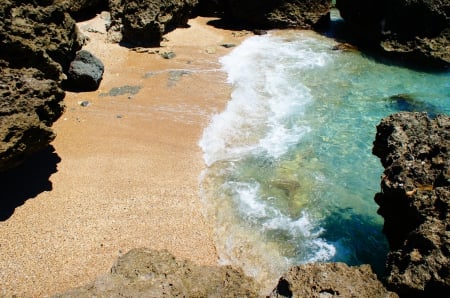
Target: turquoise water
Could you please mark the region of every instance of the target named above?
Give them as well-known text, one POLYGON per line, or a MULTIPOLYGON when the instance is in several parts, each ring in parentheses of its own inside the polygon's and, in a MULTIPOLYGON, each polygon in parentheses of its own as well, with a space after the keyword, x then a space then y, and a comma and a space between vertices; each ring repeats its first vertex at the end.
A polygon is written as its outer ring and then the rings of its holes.
POLYGON ((387 250, 387 243, 381 231, 383 223, 373 199, 378 190, 383 169, 378 159, 371 152, 377 125, 383 117, 401 110, 429 112, 431 116, 440 113, 450 114, 450 73, 427 73, 379 63, 356 51, 332 50, 337 43, 332 39, 307 31, 283 31, 249 38, 221 61, 233 90, 229 103, 223 112, 213 116, 200 141, 207 169, 202 176, 202 195, 216 232, 216 244, 222 263, 240 265, 246 272, 261 281, 274 280, 292 265, 309 262, 342 261, 352 265, 369 263, 378 274, 382 274, 387 250))

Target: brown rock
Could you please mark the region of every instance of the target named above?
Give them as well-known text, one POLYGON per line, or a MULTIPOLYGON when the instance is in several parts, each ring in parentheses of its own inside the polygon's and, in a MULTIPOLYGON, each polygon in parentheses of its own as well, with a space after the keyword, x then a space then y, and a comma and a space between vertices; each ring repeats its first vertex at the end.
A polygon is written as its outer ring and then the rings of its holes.
POLYGON ((437 66, 450 67, 450 2, 439 0, 417 0, 413 1, 403 0, 368 0, 364 1, 354 0, 337 0, 337 7, 350 28, 354 36, 373 47, 380 48, 386 52, 402 59, 408 58, 412 61, 422 63, 433 64, 437 66))
POLYGON ((189 261, 179 261, 167 251, 158 251, 142 248, 132 250, 118 259, 109 274, 98 278, 93 282, 85 286, 56 296, 61 297, 258 297, 258 289, 254 280, 244 275, 241 270, 235 269, 228 266, 214 267, 198 266, 189 261))
POLYGON ((394 293, 388 292, 372 271, 369 265, 364 265, 357 267, 350 267, 343 263, 313 263, 293 267, 285 274, 281 277, 277 286, 269 297, 315 297, 319 298, 332 297, 361 297, 374 298, 379 297, 392 298, 399 297, 394 293))
POLYGON ((110 4, 112 23, 108 33, 110 37, 109 40, 114 41, 118 40, 117 32, 122 33, 122 41, 130 43, 136 46, 159 46, 164 34, 178 27, 186 26, 189 17, 192 11, 197 4, 197 0, 172 0, 168 1, 158 0, 142 0, 138 1, 134 0, 125 1, 121 0, 110 0, 110 4))
POLYGON ((440 115, 431 120, 426 113, 398 113, 383 119, 377 127, 377 132, 373 153, 379 157, 385 169, 381 184, 381 192, 375 195, 375 200, 380 207, 378 213, 383 216, 385 221, 383 231, 386 235, 390 246, 387 263, 387 282, 388 288, 406 297, 438 297, 438 292, 448 292, 450 288, 450 263, 449 259, 450 245, 450 182, 450 116, 440 115))
POLYGON ((19 164, 29 155, 46 147, 55 136, 50 127, 62 113, 64 109, 63 103, 64 93, 59 87, 61 82, 65 77, 63 70, 67 69, 76 52, 81 46, 81 41, 78 36, 74 20, 59 6, 53 5, 53 1, 34 1, 4 0, 0 3, 0 38, 1 42, 0 55, 1 76, 0 81, 0 94, 2 100, 0 104, 0 171, 5 171, 19 164))

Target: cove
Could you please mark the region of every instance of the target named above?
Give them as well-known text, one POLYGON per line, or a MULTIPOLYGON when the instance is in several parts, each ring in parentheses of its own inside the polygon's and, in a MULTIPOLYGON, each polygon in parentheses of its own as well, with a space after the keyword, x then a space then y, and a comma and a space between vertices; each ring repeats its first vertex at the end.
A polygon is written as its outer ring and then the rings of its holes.
POLYGON ((377 213, 377 206, 373 199, 376 192, 380 191, 379 182, 383 169, 378 159, 371 152, 377 125, 382 118, 399 111, 427 111, 431 117, 439 113, 450 114, 450 72, 423 72, 381 62, 367 56, 356 50, 339 50, 336 40, 308 31, 274 31, 267 35, 251 37, 220 60, 233 90, 229 103, 223 112, 213 116, 199 143, 207 166, 201 177, 201 194, 207 209, 207 215, 213 222, 217 249, 222 263, 240 266, 248 274, 260 281, 275 279, 293 265, 311 262, 339 261, 352 265, 369 263, 378 275, 382 275, 388 246, 382 231, 383 220, 377 213))

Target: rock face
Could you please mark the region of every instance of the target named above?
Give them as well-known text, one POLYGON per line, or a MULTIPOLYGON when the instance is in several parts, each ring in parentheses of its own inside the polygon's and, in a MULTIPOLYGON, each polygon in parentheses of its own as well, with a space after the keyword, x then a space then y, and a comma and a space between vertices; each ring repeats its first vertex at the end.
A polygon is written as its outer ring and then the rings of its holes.
POLYGON ((147 249, 134 249, 119 258, 109 274, 98 278, 93 282, 81 288, 72 290, 55 297, 184 297, 255 297, 259 295, 257 286, 251 278, 245 276, 241 270, 237 270, 227 266, 223 267, 212 267, 198 266, 189 261, 180 261, 166 251, 158 251, 147 249))
POLYGON ((112 22, 108 35, 113 36, 110 41, 122 41, 141 46, 158 46, 160 43, 164 34, 177 27, 181 27, 186 26, 189 17, 192 11, 197 4, 197 0, 110 0, 110 6, 112 22), (117 32, 121 32, 121 40, 117 36, 117 32))
POLYGON ((370 44, 375 45, 390 53, 395 53, 408 58, 423 62, 433 63, 447 67, 450 67, 450 2, 439 0, 368 0, 364 1, 354 0, 337 0, 337 6, 342 16, 349 25, 358 38, 370 44))
POLYGON ((0 109, 0 172, 18 165, 25 158, 31 154, 46 147, 55 136, 49 127, 62 114, 64 107, 62 101, 64 97, 63 91, 59 88, 61 80, 65 77, 63 70, 67 68, 81 45, 73 19, 58 6, 52 5, 53 1, 39 1, 1 0, 0 5, 0 52, 1 80, 0 91, 1 96, 0 109))
POLYGON ((281 0, 277 1, 269 0, 225 0, 226 15, 232 19, 254 26, 268 28, 297 28, 310 29, 321 24, 329 21, 329 14, 332 0, 281 0))
POLYGON ((108 5, 108 0, 58 0, 63 7, 70 13, 75 15, 81 13, 85 12, 89 10, 99 10, 96 8, 100 8, 107 7, 108 5))
POLYGON ((68 72, 68 78, 67 83, 70 87, 75 89, 79 91, 92 91, 98 89, 98 87, 102 78, 104 70, 104 66, 102 62, 96 57, 89 52, 85 50, 80 50, 77 54, 75 58, 71 63, 68 72))
POLYGON ((383 119, 377 127, 377 133, 372 152, 379 157, 385 169, 381 184, 381 192, 375 195, 375 200, 380 207, 378 213, 383 216, 385 221, 383 230, 387 237, 390 247, 387 262, 387 287, 405 297, 439 297, 438 293, 448 293, 450 289, 450 212, 450 116, 439 115, 434 119, 429 119, 426 113, 399 113, 383 119))
POLYGON ((357 267, 350 267, 343 263, 312 263, 293 267, 285 274, 280 279, 277 286, 269 297, 315 297, 319 298, 326 297, 358 297, 375 298, 388 297, 393 298, 398 297, 397 294, 387 291, 372 271, 369 265, 364 265, 357 267))

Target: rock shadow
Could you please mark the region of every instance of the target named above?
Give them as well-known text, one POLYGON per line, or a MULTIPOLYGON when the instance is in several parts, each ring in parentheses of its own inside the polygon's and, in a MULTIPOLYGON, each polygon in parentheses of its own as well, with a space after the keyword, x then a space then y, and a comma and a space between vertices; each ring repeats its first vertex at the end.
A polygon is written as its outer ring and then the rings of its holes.
POLYGON ((21 165, 13 169, 6 172, 0 172, 0 221, 5 221, 11 217, 17 207, 23 205, 26 200, 34 198, 39 194, 43 192, 52 190, 52 184, 49 180, 50 176, 57 171, 57 165, 61 160, 53 146, 49 147, 33 155, 21 165))

